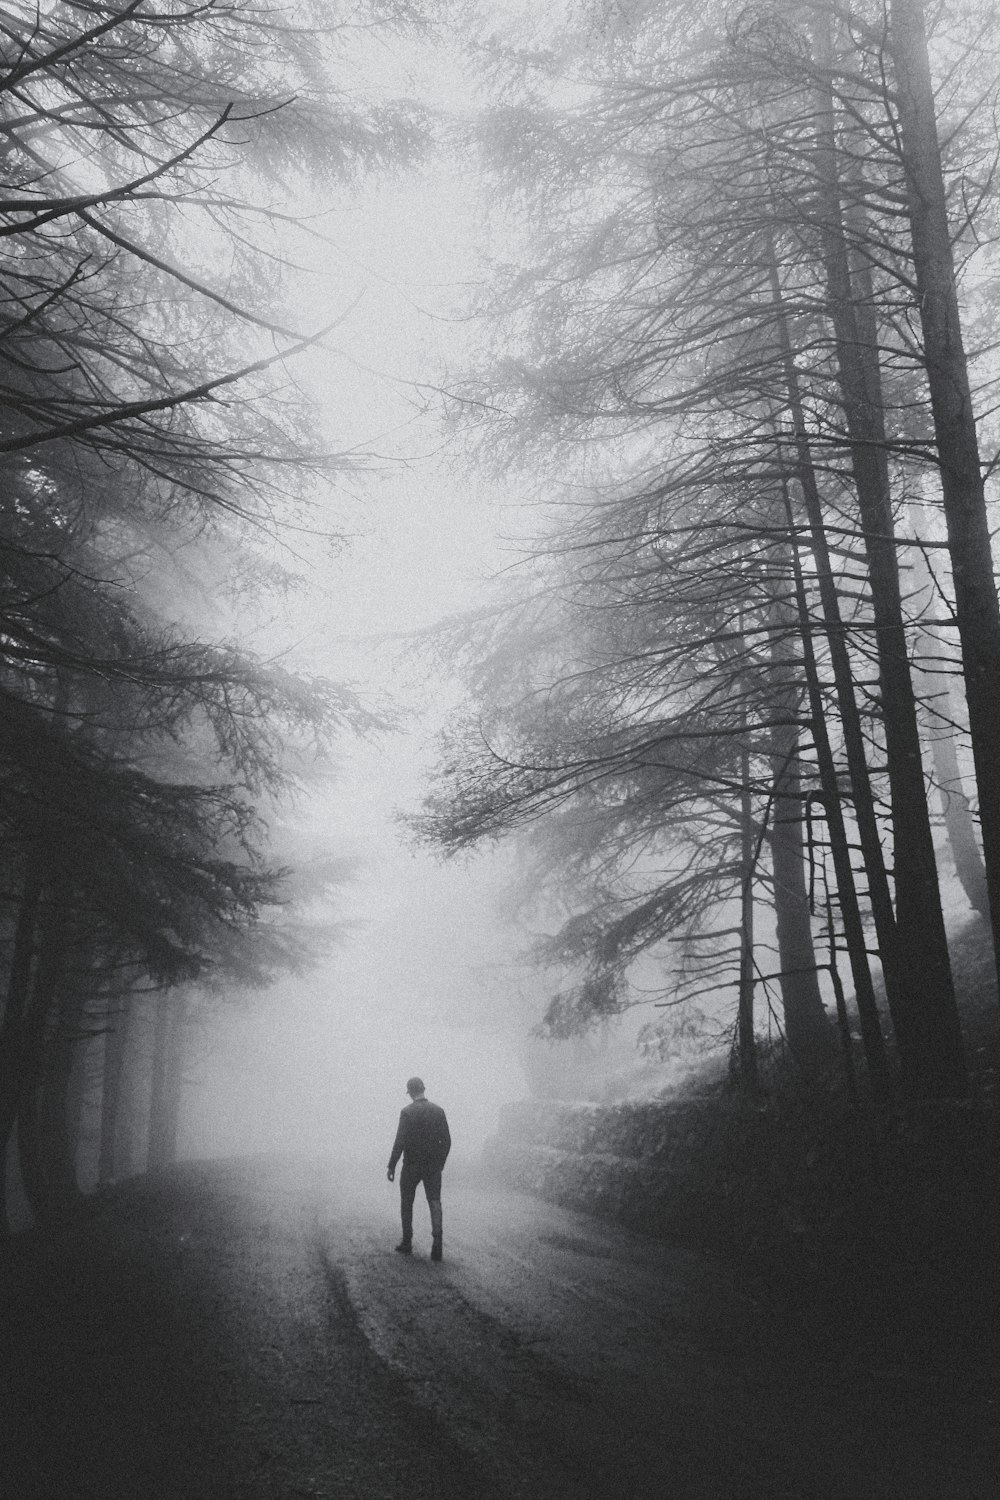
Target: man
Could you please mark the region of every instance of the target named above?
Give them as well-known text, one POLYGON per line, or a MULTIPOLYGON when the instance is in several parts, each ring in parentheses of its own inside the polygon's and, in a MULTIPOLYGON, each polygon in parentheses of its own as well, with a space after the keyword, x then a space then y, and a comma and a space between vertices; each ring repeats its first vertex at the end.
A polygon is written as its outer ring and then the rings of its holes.
POLYGON ((402 1240, 395 1248, 398 1253, 409 1255, 412 1251, 413 1206, 417 1187, 422 1180, 429 1207, 432 1227, 432 1261, 442 1261, 442 1222, 441 1189, 442 1171, 449 1153, 451 1141, 445 1110, 427 1100, 423 1081, 415 1076, 407 1081, 406 1090, 412 1102, 401 1111, 398 1129, 388 1164, 387 1177, 390 1182, 394 1181, 396 1165, 402 1155, 400 1186, 402 1240))

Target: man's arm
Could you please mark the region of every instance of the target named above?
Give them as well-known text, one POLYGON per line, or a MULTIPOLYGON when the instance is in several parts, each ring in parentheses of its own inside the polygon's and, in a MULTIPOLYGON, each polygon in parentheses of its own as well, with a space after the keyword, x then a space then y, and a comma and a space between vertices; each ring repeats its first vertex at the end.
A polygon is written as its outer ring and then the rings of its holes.
POLYGON ((442 1110, 441 1119, 440 1138, 441 1160, 442 1167, 444 1166, 451 1148, 451 1138, 446 1115, 442 1110))
POLYGON ((405 1132, 406 1122, 405 1111, 401 1111, 399 1123, 391 1154, 388 1162, 387 1177, 389 1181, 393 1181, 396 1166, 405 1148, 405 1132))

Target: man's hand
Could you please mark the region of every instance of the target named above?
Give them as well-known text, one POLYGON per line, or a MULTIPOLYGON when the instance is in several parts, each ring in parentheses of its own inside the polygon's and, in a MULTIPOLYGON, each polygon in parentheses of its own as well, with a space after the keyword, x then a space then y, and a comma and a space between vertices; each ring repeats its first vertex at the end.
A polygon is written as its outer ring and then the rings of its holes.
POLYGON ((392 1167, 387 1168, 387 1179, 390 1183, 394 1182, 395 1169, 392 1167))

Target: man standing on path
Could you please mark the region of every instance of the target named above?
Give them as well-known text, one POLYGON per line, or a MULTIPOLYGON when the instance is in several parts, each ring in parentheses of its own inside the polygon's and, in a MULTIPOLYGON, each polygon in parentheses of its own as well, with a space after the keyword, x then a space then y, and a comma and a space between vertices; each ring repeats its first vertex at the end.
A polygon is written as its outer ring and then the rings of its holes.
POLYGON ((411 1254, 413 1209, 417 1186, 422 1180, 430 1210, 432 1233, 431 1260, 442 1260, 442 1221, 441 1188, 442 1173, 451 1145, 451 1138, 444 1110, 426 1099, 423 1081, 419 1077, 411 1077, 405 1087, 412 1102, 401 1111, 398 1129, 388 1164, 387 1177, 390 1182, 394 1181, 396 1165, 402 1155, 400 1186, 402 1240, 395 1250, 402 1254, 411 1254))

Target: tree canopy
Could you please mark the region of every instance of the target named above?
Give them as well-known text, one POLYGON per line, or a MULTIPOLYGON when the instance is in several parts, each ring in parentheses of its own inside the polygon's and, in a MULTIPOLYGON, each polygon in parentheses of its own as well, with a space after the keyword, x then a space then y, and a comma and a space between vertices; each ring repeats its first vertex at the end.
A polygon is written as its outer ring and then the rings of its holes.
MULTIPOLYGON (((259 657, 239 640, 235 591, 252 600, 281 575, 261 544, 314 514, 329 479, 353 461, 323 448, 308 401, 288 378, 288 359, 326 337, 330 329, 297 326, 283 310, 288 238, 299 232, 304 184, 328 188, 419 153, 425 131, 415 108, 371 103, 335 82, 347 35, 361 15, 311 3, 288 14, 259 3, 59 0, 43 7, 13 3, 0 21, 0 114, 6 180, 0 206, 0 825, 5 832, 0 926, 7 962, 0 1020, 0 1147, 17 1124, 23 1182, 38 1214, 72 1186, 65 1138, 68 1040, 126 1029, 132 996, 162 992, 165 1008, 178 983, 252 977, 304 957, 265 915, 286 900, 281 867, 269 857, 267 818, 296 777, 306 744, 322 749, 340 732, 369 732, 385 721, 350 688, 259 657), (229 608, 209 610, 204 589, 234 595, 229 608), (199 633, 208 616, 231 623, 226 634, 199 633)), ((153 1095, 162 1097, 177 1046, 158 1030, 153 1095)), ((113 1113, 121 1058, 107 1041, 105 1089, 113 1113)), ((374 7, 365 24, 399 18, 404 6, 374 7)))
POLYGON ((573 913, 552 948, 590 967, 571 1004, 558 998, 559 1025, 581 1024, 630 1002, 627 975, 636 951, 685 952, 662 991, 731 984, 742 1075, 753 1087, 753 992, 780 980, 788 1039, 809 1014, 798 1051, 823 1048, 816 994, 794 996, 795 975, 829 973, 847 1059, 852 1047, 835 954, 846 948, 872 1090, 879 1098, 962 1096, 967 1083, 939 886, 926 726, 942 701, 926 674, 952 674, 964 685, 968 711, 949 698, 947 733, 957 736, 957 775, 975 763, 985 871, 992 882, 997 725, 997 606, 981 450, 993 430, 996 43, 994 19, 975 4, 935 16, 933 36, 918 0, 899 0, 888 8, 784 2, 741 9, 649 5, 571 7, 532 38, 495 33, 488 50, 493 94, 478 123, 480 149, 520 237, 509 270, 499 269, 484 306, 494 340, 455 401, 480 458, 524 475, 548 516, 517 605, 467 629, 472 722, 446 756, 423 830, 449 849, 529 824, 546 844, 546 882, 573 913), (891 1077, 869 955, 879 957, 900 1074, 891 1077), (760 963, 760 942, 777 953, 777 965, 760 963))

